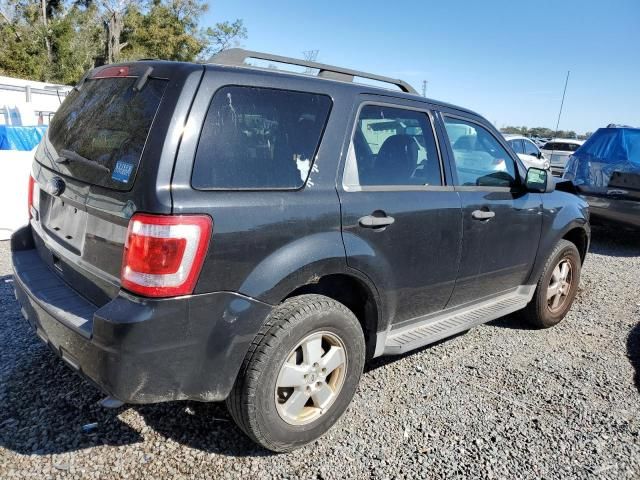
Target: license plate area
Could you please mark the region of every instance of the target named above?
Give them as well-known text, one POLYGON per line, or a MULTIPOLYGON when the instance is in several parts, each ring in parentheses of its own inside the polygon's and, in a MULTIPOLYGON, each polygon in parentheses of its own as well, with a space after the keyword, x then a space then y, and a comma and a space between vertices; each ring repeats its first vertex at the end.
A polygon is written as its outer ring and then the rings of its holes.
POLYGON ((49 236, 77 255, 81 255, 83 247, 84 240, 87 221, 87 212, 67 202, 63 199, 56 197, 48 196, 49 198, 47 211, 42 223, 49 236))

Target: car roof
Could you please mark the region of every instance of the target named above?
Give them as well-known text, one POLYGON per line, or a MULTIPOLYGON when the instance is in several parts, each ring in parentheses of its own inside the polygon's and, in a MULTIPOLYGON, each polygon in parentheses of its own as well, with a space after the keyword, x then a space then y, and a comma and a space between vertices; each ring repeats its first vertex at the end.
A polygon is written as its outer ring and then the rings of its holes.
POLYGON ((556 142, 567 143, 571 143, 581 145, 584 143, 584 140, 571 139, 561 138, 554 138, 550 140, 546 143, 556 142))
POLYGON ((306 81, 311 85, 324 85, 324 89, 328 83, 333 88, 344 89, 356 94, 367 94, 409 100, 456 111, 483 119, 489 123, 482 115, 472 110, 456 105, 430 98, 424 97, 416 93, 390 89, 366 84, 347 81, 335 78, 318 76, 306 73, 299 73, 281 69, 267 68, 246 64, 238 65, 230 65, 215 62, 215 56, 206 63, 170 61, 154 59, 147 59, 111 65, 111 66, 128 65, 135 63, 146 63, 155 67, 187 66, 203 68, 223 72, 248 72, 281 79, 286 81, 286 78, 306 81))
MULTIPOLYGON (((278 77, 284 80, 288 78, 293 79, 303 79, 311 84, 321 85, 325 82, 330 82, 333 86, 360 94, 382 95, 390 97, 409 100, 447 108, 472 115, 477 117, 484 118, 480 114, 469 109, 430 98, 424 97, 416 93, 400 91, 366 84, 347 81, 335 78, 318 76, 311 74, 294 72, 277 68, 265 68, 247 64, 235 65, 223 63, 216 63, 216 57, 213 57, 210 61, 203 66, 208 69, 215 69, 221 71, 236 71, 258 72, 263 75, 278 77)), ((298 60, 296 65, 301 64, 298 60)))
POLYGON ((532 141, 532 139, 528 137, 522 135, 516 134, 503 134, 504 138, 507 140, 523 139, 524 140, 532 141))

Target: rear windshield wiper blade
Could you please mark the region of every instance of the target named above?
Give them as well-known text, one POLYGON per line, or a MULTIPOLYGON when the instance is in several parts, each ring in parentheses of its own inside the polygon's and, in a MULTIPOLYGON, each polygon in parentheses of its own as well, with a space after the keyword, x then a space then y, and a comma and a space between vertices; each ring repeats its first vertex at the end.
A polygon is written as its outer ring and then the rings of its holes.
POLYGON ((54 161, 57 163, 64 163, 70 161, 76 162, 88 167, 108 173, 110 173, 110 169, 96 162, 86 158, 76 152, 64 149, 59 152, 60 156, 54 161))

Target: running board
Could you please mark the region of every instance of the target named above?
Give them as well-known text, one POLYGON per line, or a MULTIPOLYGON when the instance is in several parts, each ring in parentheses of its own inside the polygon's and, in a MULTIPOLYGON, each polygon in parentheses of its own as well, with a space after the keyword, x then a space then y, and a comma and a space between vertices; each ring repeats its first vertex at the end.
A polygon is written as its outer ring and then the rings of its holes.
POLYGON ((423 320, 415 322, 408 326, 389 331, 385 342, 383 355, 398 355, 429 344, 467 330, 473 327, 496 319, 524 308, 531 300, 535 291, 535 286, 520 286, 514 291, 471 305, 464 305, 426 316, 423 320))

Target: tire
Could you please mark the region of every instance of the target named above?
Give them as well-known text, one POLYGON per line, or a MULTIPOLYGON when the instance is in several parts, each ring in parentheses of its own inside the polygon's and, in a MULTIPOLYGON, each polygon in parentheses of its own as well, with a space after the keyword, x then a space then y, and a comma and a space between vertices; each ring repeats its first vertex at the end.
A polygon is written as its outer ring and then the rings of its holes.
POLYGON ((352 312, 340 303, 322 295, 303 295, 288 299, 274 310, 250 346, 233 388, 226 401, 229 412, 236 423, 251 439, 267 449, 277 452, 287 452, 317 440, 343 415, 354 394, 364 367, 365 345, 363 331, 358 320, 352 312), (344 360, 342 366, 335 368, 336 358, 344 360), (319 362, 306 362, 307 358, 316 359, 321 354, 319 362), (323 372, 322 365, 334 370, 323 372), (333 396, 331 402, 327 400, 331 391, 333 396), (298 385, 290 388, 289 383, 298 385), (310 395, 305 402, 305 395, 310 395))
POLYGON ((533 328, 549 328, 559 323, 567 314, 576 296, 580 280, 581 258, 576 246, 572 243, 564 239, 559 241, 547 261, 538 283, 532 300, 523 311, 525 319, 533 328), (557 280, 563 276, 558 274, 565 264, 569 264, 570 283, 566 286, 557 280), (557 293, 551 299, 547 297, 557 291, 563 291, 567 292, 559 298, 557 293))

